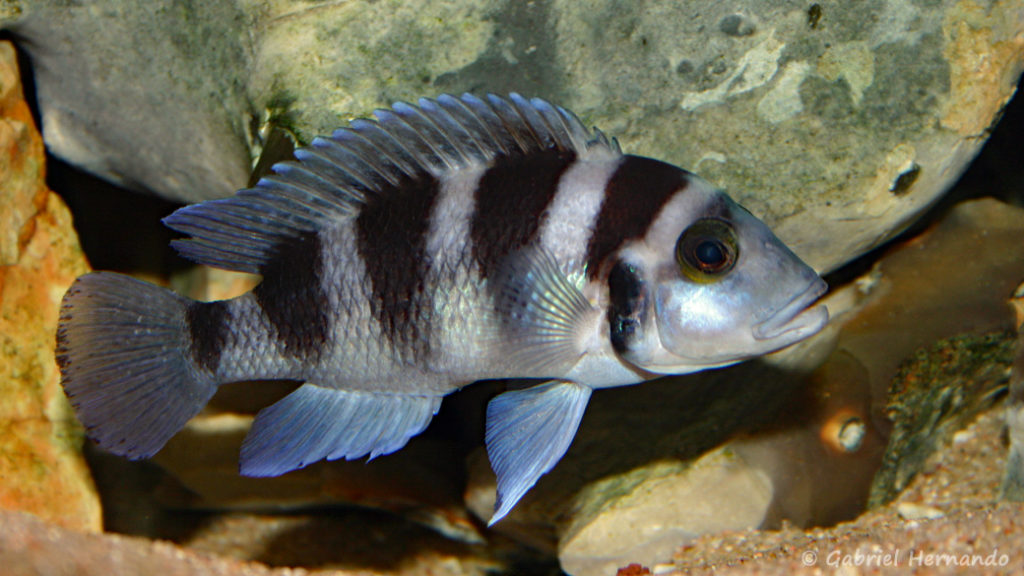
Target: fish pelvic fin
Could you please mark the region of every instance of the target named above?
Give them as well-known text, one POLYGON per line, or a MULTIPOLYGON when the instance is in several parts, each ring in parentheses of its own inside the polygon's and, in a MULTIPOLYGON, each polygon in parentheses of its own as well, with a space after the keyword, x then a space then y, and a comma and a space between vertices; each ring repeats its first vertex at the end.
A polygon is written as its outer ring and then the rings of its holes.
POLYGON ((161 449, 168 440, 205 406, 215 391, 217 385, 210 372, 199 367, 193 355, 186 325, 190 307, 202 306, 163 288, 116 273, 98 272, 82 276, 72 285, 63 298, 56 340, 56 356, 65 392, 90 437, 106 450, 133 459, 148 458, 161 449))
POLYGON ((440 407, 442 397, 430 396, 377 394, 369 391, 334 389, 306 383, 287 396, 258 413, 241 449, 240 470, 242 475, 254 477, 277 476, 322 460, 355 459, 369 455, 370 459, 397 451, 411 438, 424 430, 440 407))
POLYGON ((555 380, 526 389, 505 392, 492 399, 488 405, 485 441, 488 457, 497 477, 497 496, 494 514, 487 525, 492 526, 507 515, 540 477, 552 469, 567 451, 575 435, 592 392, 591 387, 571 381, 555 380))

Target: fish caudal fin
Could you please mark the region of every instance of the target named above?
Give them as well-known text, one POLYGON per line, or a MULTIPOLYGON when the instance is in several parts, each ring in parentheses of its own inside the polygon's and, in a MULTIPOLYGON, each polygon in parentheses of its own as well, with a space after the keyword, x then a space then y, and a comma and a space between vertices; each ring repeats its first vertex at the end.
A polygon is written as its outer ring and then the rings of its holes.
POLYGON ((191 358, 186 316, 192 302, 160 287, 119 274, 100 272, 81 276, 63 297, 57 336, 57 359, 62 376, 62 385, 88 435, 106 450, 132 459, 149 458, 204 407, 217 387, 210 374, 201 370, 191 358))

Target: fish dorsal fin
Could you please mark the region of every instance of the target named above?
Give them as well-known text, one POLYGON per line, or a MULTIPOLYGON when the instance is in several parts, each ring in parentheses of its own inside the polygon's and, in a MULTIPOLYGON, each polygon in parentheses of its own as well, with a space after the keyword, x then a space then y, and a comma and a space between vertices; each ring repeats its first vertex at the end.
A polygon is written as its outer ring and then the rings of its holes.
POLYGON ((551 149, 571 151, 581 156, 596 146, 618 153, 618 143, 596 130, 588 130, 572 113, 540 99, 527 99, 513 93, 507 98, 490 95, 483 99, 468 94, 419 100, 417 105, 402 103, 374 113, 375 119, 360 119, 326 137, 320 137, 295 152, 296 160, 275 164, 272 174, 232 197, 184 207, 163 220, 167 226, 191 237, 172 242, 182 255, 197 262, 221 268, 258 273, 288 244, 333 222, 358 215, 361 206, 395 190, 471 166, 486 165, 498 157, 518 156, 551 149))

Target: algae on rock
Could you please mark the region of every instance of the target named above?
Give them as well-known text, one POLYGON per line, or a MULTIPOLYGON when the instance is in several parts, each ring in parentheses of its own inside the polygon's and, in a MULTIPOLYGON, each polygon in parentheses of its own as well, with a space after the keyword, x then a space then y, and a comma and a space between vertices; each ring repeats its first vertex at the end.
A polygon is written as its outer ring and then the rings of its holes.
POLYGON ((955 433, 965 428, 979 415, 992 407, 996 400, 1005 395, 1009 370, 1015 351, 1016 334, 1002 332, 983 335, 966 335, 950 338, 937 343, 928 350, 920 350, 900 368, 892 384, 887 415, 894 425, 882 466, 873 483, 868 506, 872 508, 886 504, 898 495, 921 469, 932 453, 948 443, 955 433))

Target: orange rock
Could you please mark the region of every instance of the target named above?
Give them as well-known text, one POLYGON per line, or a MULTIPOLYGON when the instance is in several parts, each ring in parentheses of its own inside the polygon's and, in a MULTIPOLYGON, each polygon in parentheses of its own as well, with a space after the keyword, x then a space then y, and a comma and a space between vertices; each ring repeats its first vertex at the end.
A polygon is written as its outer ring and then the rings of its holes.
POLYGON ((32 234, 35 214, 44 207, 48 191, 43 184, 43 143, 40 135, 34 127, 28 106, 23 97, 14 50, 10 43, 4 42, 0 44, 0 173, 3 184, 0 194, 4 207, 0 212, 0 266, 15 264, 21 249, 32 234))
POLYGON ((84 436, 62 392, 54 356, 54 340, 61 297, 75 277, 89 270, 72 225, 70 213, 59 197, 45 187, 43 145, 22 95, 14 50, 10 43, 0 43, 0 182, 5 183, 0 192, 0 508, 28 511, 62 526, 95 531, 101 528, 100 504, 88 470, 80 453, 84 436))

